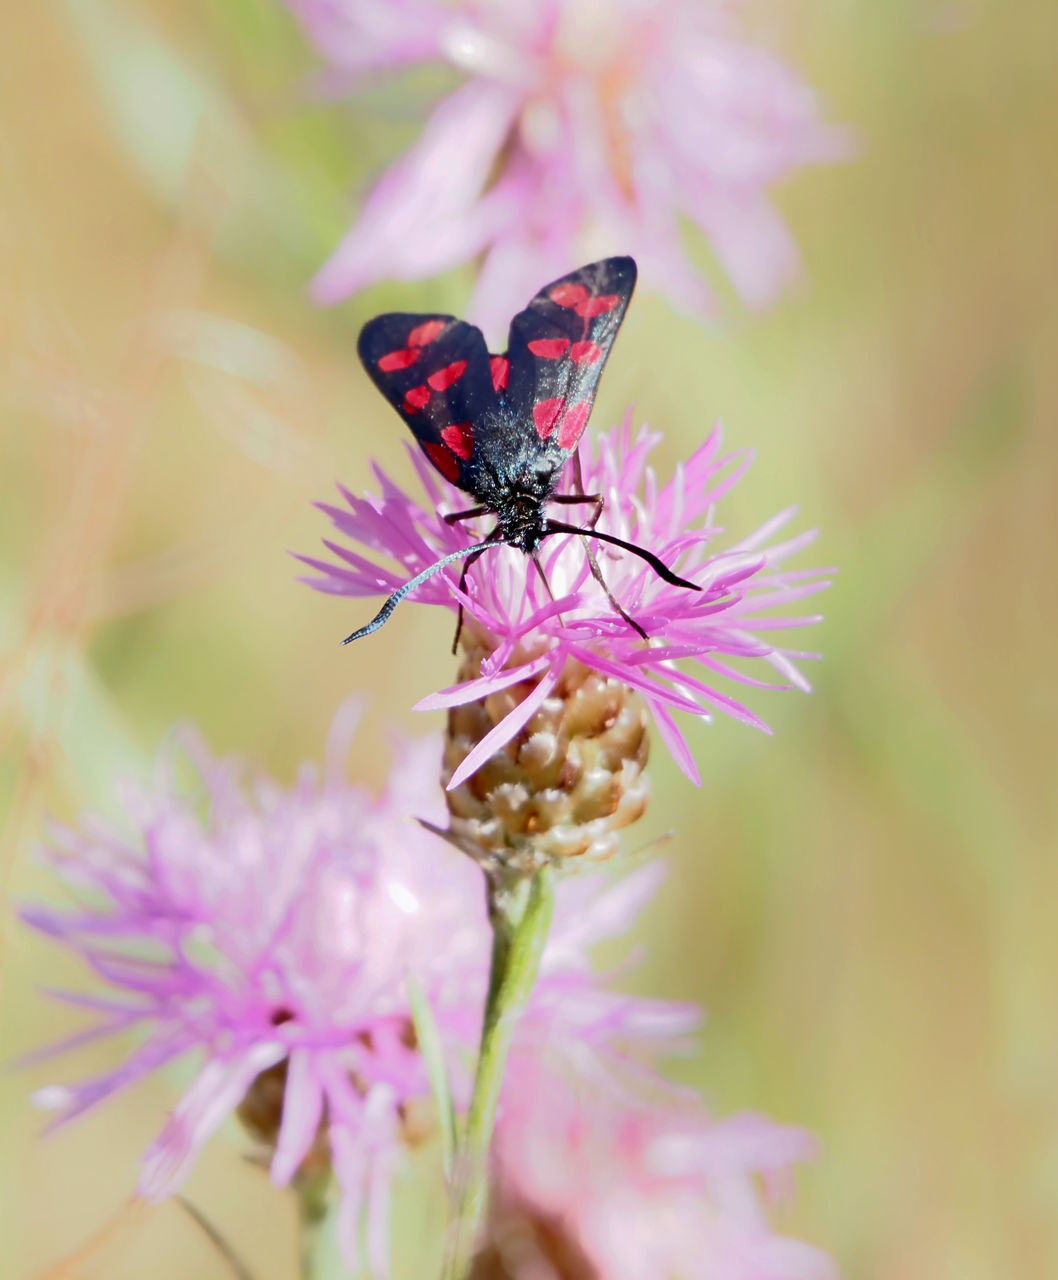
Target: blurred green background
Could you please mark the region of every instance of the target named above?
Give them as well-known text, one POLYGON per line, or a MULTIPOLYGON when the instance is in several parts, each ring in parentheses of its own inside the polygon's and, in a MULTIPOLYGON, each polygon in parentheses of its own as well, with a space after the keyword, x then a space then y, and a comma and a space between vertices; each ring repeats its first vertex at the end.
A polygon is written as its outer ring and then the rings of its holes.
MULTIPOLYGON (((854 162, 801 175, 779 194, 806 259, 805 285, 764 316, 731 310, 724 327, 708 332, 644 294, 633 309, 594 414, 602 426, 634 399, 637 416, 666 431, 665 470, 721 417, 731 447, 757 446, 759 460, 723 513, 728 528, 747 528, 794 500, 824 535, 809 562, 842 566, 815 640, 826 651, 815 696, 763 695, 752 703, 776 728, 770 740, 730 721, 689 728, 706 784, 696 791, 657 750, 654 802, 639 839, 673 830, 671 877, 643 927, 650 960, 634 977, 639 990, 702 1001, 710 1013, 698 1058, 680 1068, 721 1112, 750 1107, 815 1130, 823 1145, 780 1224, 832 1250, 848 1277, 950 1280, 1058 1275, 1058 965, 1056 815, 1055 559, 1058 7, 1050 2, 803 0, 782 16, 790 55, 820 91, 828 116, 859 131, 854 162)), ((0 797, 4 886, 11 900, 54 890, 30 861, 43 816, 109 806, 115 777, 144 769, 162 732, 182 717, 196 720, 217 750, 246 752, 283 778, 319 751, 334 706, 351 689, 370 689, 373 707, 354 762, 362 777, 381 782, 386 722, 436 730, 441 718, 412 715, 413 697, 451 682, 450 620, 438 611, 401 610, 381 643, 341 652, 335 642, 365 611, 298 586, 288 549, 314 550, 326 526, 310 500, 369 485, 369 457, 407 478, 401 428, 358 369, 353 346, 360 322, 387 306, 462 309, 470 276, 373 291, 329 313, 307 303, 304 284, 345 227, 356 190, 413 134, 438 84, 382 86, 356 101, 320 101, 309 88, 316 62, 275 0, 60 0, 7 7, 0 21, 0 388, 3 453, 0 504, 0 797)), ((125 1211, 139 1156, 177 1097, 178 1080, 158 1077, 47 1141, 26 1099, 31 1087, 103 1068, 121 1047, 107 1044, 0 1081, 0 1276, 220 1279, 225 1266, 177 1208, 125 1211), (80 1260, 61 1262, 103 1231, 80 1260)), ((213 1142, 188 1186, 265 1280, 293 1273, 294 1213, 229 1141, 213 1142)), ((40 998, 37 983, 77 980, 73 964, 11 922, 4 907, 2 1045, 5 1060, 69 1030, 71 1015, 40 998)))

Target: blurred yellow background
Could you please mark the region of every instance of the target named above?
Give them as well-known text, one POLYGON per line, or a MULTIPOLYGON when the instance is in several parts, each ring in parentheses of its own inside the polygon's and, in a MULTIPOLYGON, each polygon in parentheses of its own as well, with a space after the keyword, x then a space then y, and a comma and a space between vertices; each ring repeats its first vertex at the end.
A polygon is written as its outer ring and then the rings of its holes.
MULTIPOLYGON (((721 1112, 750 1107, 816 1131, 822 1145, 781 1225, 830 1249, 848 1277, 948 1280, 1058 1275, 1058 863, 1055 859, 1058 395, 1057 6, 966 0, 885 4, 805 0, 783 16, 791 56, 820 92, 829 118, 858 130, 856 160, 798 176, 779 196, 807 260, 805 285, 764 316, 731 309, 725 326, 708 332, 647 294, 634 305, 594 416, 603 426, 634 399, 638 416, 667 432, 663 468, 691 450, 718 416, 732 447, 757 446, 759 460, 723 513, 728 528, 749 528, 792 500, 824 534, 809 562, 842 566, 815 641, 826 651, 815 696, 763 695, 752 703, 776 728, 770 740, 728 720, 688 731, 706 783, 695 791, 658 749, 645 839, 673 829, 671 877, 643 927, 650 960, 634 978, 639 990, 702 1001, 710 1013, 698 1058, 680 1068, 721 1112)), ((60 0, 8 6, 0 22, 0 429, 3 441, 0 505, 0 794, 4 885, 2 1054, 5 1061, 68 1030, 71 1015, 38 995, 38 983, 81 980, 66 957, 12 923, 12 901, 55 890, 30 861, 43 816, 108 806, 115 777, 143 770, 166 727, 191 717, 218 750, 246 752, 283 778, 319 751, 333 708, 349 690, 368 688, 374 702, 354 766, 380 782, 387 721, 425 733, 441 721, 408 710, 415 697, 451 682, 450 619, 437 610, 401 610, 380 642, 341 652, 336 643, 366 611, 299 586, 288 550, 314 551, 326 525, 310 501, 370 485, 369 458, 408 479, 401 428, 356 365, 354 337, 366 316, 393 306, 461 310, 470 276, 372 291, 329 313, 307 302, 304 285, 345 226, 357 186, 412 136, 436 86, 326 103, 309 91, 314 59, 276 0, 60 0)), ((0 1081, 0 1277, 221 1278, 226 1267, 175 1206, 123 1214, 139 1156, 177 1096, 178 1080, 160 1076, 45 1141, 29 1090, 111 1064, 122 1046, 108 1043, 0 1081), (78 1265, 48 1271, 109 1223, 113 1231, 78 1265)), ((223 1138, 212 1143, 188 1185, 264 1280, 293 1273, 294 1212, 223 1138)))

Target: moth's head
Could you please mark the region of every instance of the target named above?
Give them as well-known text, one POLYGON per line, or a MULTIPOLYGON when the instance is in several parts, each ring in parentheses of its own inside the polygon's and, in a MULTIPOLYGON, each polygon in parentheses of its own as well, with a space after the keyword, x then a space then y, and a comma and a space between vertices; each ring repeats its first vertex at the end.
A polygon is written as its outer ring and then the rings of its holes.
POLYGON ((506 495, 496 511, 504 542, 521 550, 527 554, 532 554, 539 546, 546 530, 546 518, 540 494, 530 494, 514 491, 506 495))

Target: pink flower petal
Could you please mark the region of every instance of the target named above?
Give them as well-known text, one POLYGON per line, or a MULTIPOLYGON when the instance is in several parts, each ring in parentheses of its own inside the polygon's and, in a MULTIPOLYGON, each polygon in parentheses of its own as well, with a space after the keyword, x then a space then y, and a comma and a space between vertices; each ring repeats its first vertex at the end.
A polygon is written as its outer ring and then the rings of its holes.
POLYGON ((162 1133, 144 1157, 138 1191, 146 1200, 155 1202, 171 1194, 183 1181, 196 1154, 228 1115, 239 1104, 256 1075, 279 1062, 286 1055, 285 1047, 275 1042, 265 1042, 228 1061, 215 1059, 208 1062, 173 1112, 162 1133))
POLYGON ((478 700, 527 680, 544 671, 551 665, 550 655, 542 655, 536 659, 524 665, 506 669, 497 674, 466 682, 427 696, 413 706, 413 710, 424 711, 444 709, 478 700))
POLYGON ((497 212, 480 197, 491 168, 509 130, 517 104, 517 96, 499 83, 471 81, 455 91, 436 108, 420 139, 377 183, 355 224, 313 282, 313 295, 319 303, 332 304, 384 277, 411 279, 448 269, 480 251, 490 239, 497 212))
POLYGON ((688 745, 670 712, 661 702, 652 699, 647 701, 653 719, 662 739, 677 765, 687 778, 696 785, 701 785, 701 777, 688 745))
POLYGON ((313 1062, 313 1056, 306 1050, 293 1050, 288 1061, 288 1072, 280 1127, 270 1171, 272 1181, 277 1185, 288 1186, 314 1143, 324 1108, 324 1093, 313 1062))

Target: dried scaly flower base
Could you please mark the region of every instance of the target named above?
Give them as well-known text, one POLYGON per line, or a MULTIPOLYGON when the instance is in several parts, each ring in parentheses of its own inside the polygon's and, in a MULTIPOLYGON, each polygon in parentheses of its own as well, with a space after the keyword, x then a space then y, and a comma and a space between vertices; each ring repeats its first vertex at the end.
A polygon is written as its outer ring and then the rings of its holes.
MULTIPOLYGON (((508 874, 529 874, 546 862, 599 861, 610 858, 618 848, 618 831, 642 817, 649 797, 645 767, 649 751, 648 714, 642 699, 624 683, 572 661, 565 666, 558 684, 525 725, 473 774, 446 794, 450 813, 450 837, 492 872, 501 868, 508 874)), ((464 758, 533 691, 534 682, 526 681, 449 710, 441 779, 446 785, 464 758)), ((489 649, 468 627, 459 681, 475 678, 489 649)))

